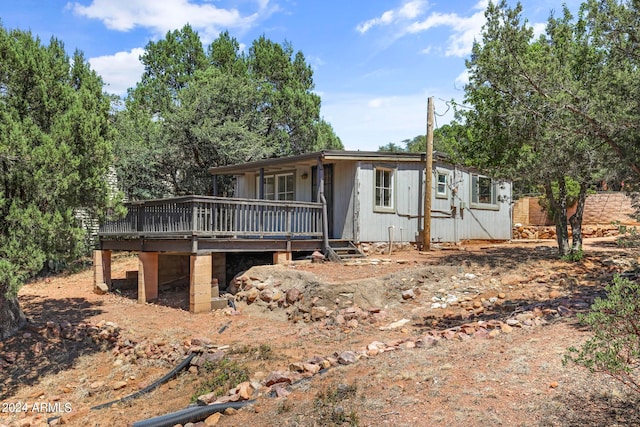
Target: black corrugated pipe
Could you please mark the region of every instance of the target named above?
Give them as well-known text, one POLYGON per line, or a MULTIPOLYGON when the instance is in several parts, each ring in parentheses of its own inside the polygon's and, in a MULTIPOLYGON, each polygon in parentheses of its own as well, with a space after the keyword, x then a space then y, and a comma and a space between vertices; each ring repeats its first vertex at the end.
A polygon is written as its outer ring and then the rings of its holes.
MULTIPOLYGON (((171 379, 188 366, 196 354, 192 352, 188 357, 183 360, 180 364, 167 374, 152 384, 136 392, 119 399, 91 407, 91 410, 97 410, 109 407, 115 404, 129 401, 139 397, 144 394, 153 390, 171 379)), ((60 416, 47 418, 47 423, 50 423, 55 420, 61 418, 60 416)))
POLYGON ((247 400, 249 401, 231 402, 201 406, 196 406, 187 408, 168 414, 133 423, 133 427, 172 427, 178 424, 195 423, 200 422, 216 412, 223 412, 228 408, 239 409, 256 401, 254 400, 247 400))
POLYGON ((136 398, 153 390, 171 379, 188 366, 196 354, 192 353, 186 358, 177 366, 174 369, 158 380, 144 388, 136 392, 119 399, 109 402, 98 405, 91 408, 92 410, 96 410, 106 408, 118 403, 125 402, 136 398))

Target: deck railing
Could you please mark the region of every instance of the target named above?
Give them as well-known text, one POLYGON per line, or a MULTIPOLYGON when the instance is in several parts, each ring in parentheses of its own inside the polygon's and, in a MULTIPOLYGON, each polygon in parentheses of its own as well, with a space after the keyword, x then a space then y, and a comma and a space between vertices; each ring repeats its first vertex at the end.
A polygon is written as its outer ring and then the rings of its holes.
POLYGON ((195 235, 206 237, 279 237, 283 238, 322 237, 322 203, 279 201, 197 196, 184 197, 133 202, 125 205, 128 209, 127 215, 121 219, 107 222, 100 227, 99 236, 112 236, 135 237, 140 236, 151 237, 195 235))

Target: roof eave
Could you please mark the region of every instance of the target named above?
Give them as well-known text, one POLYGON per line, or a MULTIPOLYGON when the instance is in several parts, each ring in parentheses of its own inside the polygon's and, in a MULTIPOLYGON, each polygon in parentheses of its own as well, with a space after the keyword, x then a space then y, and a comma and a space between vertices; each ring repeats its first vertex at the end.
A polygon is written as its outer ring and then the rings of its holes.
MULTIPOLYGON (((247 163, 241 164, 212 167, 208 169, 209 173, 213 175, 237 175, 258 170, 262 168, 282 166, 289 164, 293 165, 308 162, 319 159, 322 161, 331 160, 375 161, 412 162, 420 162, 425 160, 425 153, 408 153, 404 152, 396 153, 372 151, 354 151, 332 150, 321 151, 285 157, 265 159, 247 163)), ((444 158, 441 153, 436 153, 437 157, 444 158)))

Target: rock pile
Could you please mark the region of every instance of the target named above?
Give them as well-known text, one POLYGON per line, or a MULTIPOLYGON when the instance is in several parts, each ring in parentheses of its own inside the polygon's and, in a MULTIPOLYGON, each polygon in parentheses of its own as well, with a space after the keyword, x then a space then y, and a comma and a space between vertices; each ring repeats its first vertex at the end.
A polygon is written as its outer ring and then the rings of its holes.
MULTIPOLYGON (((115 323, 103 321, 93 324, 90 322, 80 322, 76 324, 72 324, 67 321, 58 322, 48 321, 44 324, 32 324, 28 325, 29 332, 23 333, 22 337, 25 342, 29 342, 34 355, 39 356, 55 346, 63 340, 91 343, 101 346, 110 346, 119 341, 120 328, 115 323)), ((4 368, 16 362, 19 358, 18 354, 14 352, 8 352, 0 355, 0 368, 4 368)))
MULTIPOLYGON (((556 310, 550 309, 541 309, 537 307, 530 311, 519 313, 505 321, 493 320, 471 322, 445 329, 431 330, 419 337, 406 337, 394 339, 386 342, 374 341, 359 350, 336 352, 327 357, 317 356, 304 361, 291 363, 287 370, 272 371, 261 381, 253 379, 242 383, 232 389, 224 396, 217 396, 213 393, 203 395, 197 398, 200 404, 216 404, 254 399, 259 396, 284 397, 291 393, 290 386, 339 365, 348 365, 353 364, 364 358, 372 358, 388 352, 427 348, 435 346, 441 341, 457 341, 472 339, 492 339, 504 334, 512 333, 515 328, 522 328, 538 326, 547 323, 550 316, 573 316, 573 311, 563 307, 556 310)), ((379 329, 386 330, 402 328, 411 322, 407 319, 401 319, 379 329)))
POLYGON ((233 279, 232 287, 238 290, 235 295, 235 300, 244 302, 249 305, 256 304, 271 310, 280 309, 285 309, 287 318, 292 321, 316 322, 323 321, 328 328, 342 327, 356 329, 360 323, 375 323, 384 319, 386 315, 380 308, 363 309, 347 301, 348 307, 339 308, 340 301, 336 300, 329 306, 319 298, 315 297, 310 300, 306 298, 303 290, 294 286, 284 290, 280 281, 270 278, 262 279, 244 274, 233 279))
POLYGON ((389 253, 389 248, 391 247, 392 252, 408 250, 415 249, 415 245, 408 242, 399 242, 395 241, 390 245, 389 242, 360 243, 360 248, 363 253, 367 255, 372 254, 382 254, 389 253))
MULTIPOLYGON (((122 329, 114 322, 102 320, 96 323, 84 322, 73 324, 67 321, 58 322, 48 321, 42 325, 31 325, 29 329, 33 332, 23 333, 23 339, 33 341, 31 348, 36 356, 43 354, 62 340, 68 340, 89 343, 105 348, 109 347, 115 358, 114 366, 120 366, 126 363, 139 363, 142 359, 164 361, 169 366, 178 362, 191 352, 208 352, 211 347, 202 346, 198 340, 170 343, 162 339, 140 339, 123 333, 122 329)), ((18 360, 18 355, 14 352, 8 352, 0 355, 0 368, 7 367, 18 360)))
POLYGON ((59 337, 77 341, 90 340, 97 345, 108 345, 113 347, 111 351, 116 358, 114 365, 118 366, 124 363, 135 363, 141 359, 163 360, 170 364, 182 359, 189 348, 176 342, 171 344, 161 339, 152 340, 146 339, 141 340, 137 338, 123 334, 121 329, 116 323, 102 320, 94 324, 87 322, 83 322, 73 325, 68 322, 57 322, 48 321, 43 334, 48 337, 59 337))
POLYGON ((311 377, 333 367, 340 365, 347 365, 355 363, 365 354, 363 352, 343 351, 327 357, 323 357, 317 356, 302 362, 295 362, 290 364, 287 370, 279 370, 270 372, 263 380, 259 381, 255 379, 241 383, 231 390, 224 396, 216 396, 215 393, 210 393, 199 396, 197 400, 201 404, 216 404, 248 400, 261 395, 266 395, 272 397, 283 397, 290 394, 289 386, 311 377))
MULTIPOLYGON (((514 239, 556 239, 556 231, 555 226, 527 226, 520 224, 515 224, 513 228, 512 237, 514 239)), ((615 236, 620 234, 619 226, 612 224, 597 224, 595 225, 584 225, 582 228, 582 233, 584 238, 615 236)), ((571 229, 569 229, 569 236, 571 236, 571 229)))
POLYGON ((88 339, 95 343, 106 342, 116 342, 119 335, 120 329, 114 322, 101 321, 94 325, 90 322, 80 322, 76 324, 72 324, 67 321, 57 322, 51 321, 47 321, 44 328, 39 328, 42 335, 48 338, 62 338, 77 341, 81 341, 88 339))

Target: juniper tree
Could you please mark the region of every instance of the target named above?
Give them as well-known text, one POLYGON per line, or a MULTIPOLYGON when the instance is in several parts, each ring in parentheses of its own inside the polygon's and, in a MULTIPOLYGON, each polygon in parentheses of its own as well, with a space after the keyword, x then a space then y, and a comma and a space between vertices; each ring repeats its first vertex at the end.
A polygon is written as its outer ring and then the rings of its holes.
POLYGON ((97 216, 103 215, 109 204, 109 193, 105 177, 111 161, 109 114, 109 99, 102 93, 102 81, 77 51, 70 60, 61 42, 54 38, 45 46, 29 32, 0 28, 0 336, 6 337, 19 328, 24 319, 16 298, 17 291, 24 282, 42 270, 46 262, 76 259, 83 251, 84 232, 74 213, 75 209, 82 208, 97 216))

